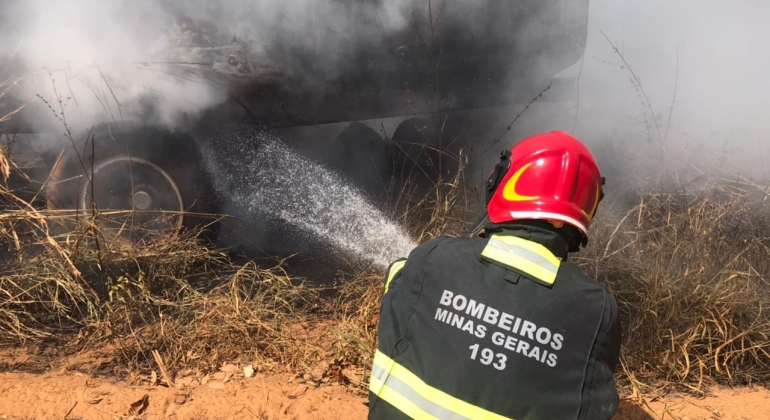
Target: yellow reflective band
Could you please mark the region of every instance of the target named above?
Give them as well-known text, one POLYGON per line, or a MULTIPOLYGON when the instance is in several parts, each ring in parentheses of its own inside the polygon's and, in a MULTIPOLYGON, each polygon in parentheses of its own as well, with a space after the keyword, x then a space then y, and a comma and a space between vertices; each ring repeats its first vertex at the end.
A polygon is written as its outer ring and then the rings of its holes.
POLYGON ((518 237, 505 235, 501 236, 493 235, 482 253, 482 257, 495 261, 512 268, 520 270, 538 280, 550 285, 554 283, 561 263, 559 259, 543 245, 518 237))
POLYGON ((387 280, 385 286, 385 293, 387 293, 391 282, 400 271, 402 270, 406 263, 406 260, 400 260, 393 263, 390 268, 388 274, 387 280))
POLYGON ((427 413, 407 398, 387 387, 374 377, 370 382, 370 391, 373 385, 378 387, 380 391, 374 394, 386 401, 408 416, 413 419, 426 420, 442 420, 427 413))
POLYGON ((375 355, 369 389, 373 393, 409 416, 416 419, 467 420, 471 419, 492 420, 513 420, 508 418, 468 403, 430 386, 413 373, 378 350, 375 355))

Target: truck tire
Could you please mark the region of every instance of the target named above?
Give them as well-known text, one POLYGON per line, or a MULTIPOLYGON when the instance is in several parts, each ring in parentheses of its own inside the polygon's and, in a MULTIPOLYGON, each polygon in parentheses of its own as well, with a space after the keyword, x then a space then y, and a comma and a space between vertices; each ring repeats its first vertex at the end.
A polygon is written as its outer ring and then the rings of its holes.
POLYGON ((156 127, 125 124, 118 126, 105 124, 96 128, 76 144, 77 153, 70 144, 52 171, 47 190, 47 205, 49 209, 75 210, 85 215, 97 211, 100 230, 104 234, 111 232, 134 240, 144 237, 148 233, 164 233, 173 234, 193 230, 204 240, 215 240, 219 225, 213 216, 219 212, 219 204, 201 153, 193 139, 183 134, 156 127))
POLYGON ((435 188, 442 174, 439 170, 441 160, 448 160, 440 154, 437 138, 438 133, 431 121, 419 118, 413 118, 403 121, 392 134, 394 171, 394 181, 404 189, 411 191, 412 199, 420 201, 435 188))
POLYGON ((319 153, 322 163, 340 173, 367 198, 378 205, 384 205, 387 201, 392 176, 391 145, 370 127, 360 122, 353 122, 335 138, 336 139, 319 153))

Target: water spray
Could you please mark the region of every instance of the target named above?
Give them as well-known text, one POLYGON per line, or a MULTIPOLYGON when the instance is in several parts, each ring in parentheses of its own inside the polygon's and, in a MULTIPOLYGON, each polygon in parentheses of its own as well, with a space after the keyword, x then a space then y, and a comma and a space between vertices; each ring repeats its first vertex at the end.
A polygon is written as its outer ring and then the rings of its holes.
POLYGON ((240 157, 247 161, 239 177, 234 199, 245 205, 252 214, 266 212, 289 224, 297 226, 309 232, 338 249, 383 268, 399 258, 406 257, 416 245, 402 228, 391 220, 383 211, 368 201, 363 195, 337 174, 301 156, 269 134, 256 134, 256 139, 234 139, 228 142, 237 146, 258 140, 259 147, 242 148, 240 157))

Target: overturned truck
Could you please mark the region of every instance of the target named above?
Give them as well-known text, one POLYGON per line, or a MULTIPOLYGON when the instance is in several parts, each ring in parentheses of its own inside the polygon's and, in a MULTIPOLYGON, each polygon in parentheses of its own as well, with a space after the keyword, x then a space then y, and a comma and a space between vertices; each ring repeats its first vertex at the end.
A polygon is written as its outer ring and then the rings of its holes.
MULTIPOLYGON (((406 182, 428 183, 457 169, 451 162, 437 165, 437 149, 470 150, 497 137, 515 113, 516 106, 527 103, 549 85, 547 98, 562 98, 575 90, 574 77, 554 77, 582 60, 587 34, 588 0, 383 1, 331 0, 324 2, 304 2, 295 9, 267 16, 263 9, 226 15, 219 9, 190 11, 174 2, 158 2, 167 24, 168 45, 162 61, 121 63, 121 71, 157 70, 157 75, 183 84, 193 80, 220 94, 219 100, 166 118, 157 99, 165 93, 149 89, 126 100, 109 81, 107 66, 98 68, 102 115, 74 131, 67 123, 64 109, 57 101, 73 104, 69 91, 62 88, 53 98, 37 95, 26 85, 40 69, 6 66, 0 99, 0 124, 0 137, 27 176, 14 178, 12 189, 50 209, 116 211, 134 210, 132 224, 148 230, 181 229, 207 224, 214 238, 218 231, 205 214, 240 211, 228 200, 231 184, 242 180, 243 163, 238 158, 259 147, 264 135, 252 135, 256 131, 273 135, 306 158, 323 164, 346 178, 374 202, 386 202, 389 192, 401 190, 406 182), (389 12, 388 23, 380 17, 389 12)), ((243 228, 232 227, 218 238, 227 245, 253 243, 249 251, 269 255, 295 254, 299 245, 253 215, 244 216, 253 232, 248 242, 231 236, 243 228)), ((65 67, 61 78, 68 82, 82 74, 65 67)), ((66 113, 78 113, 77 105, 68 107, 66 113)), ((125 229, 125 220, 117 220, 117 227, 125 229)))

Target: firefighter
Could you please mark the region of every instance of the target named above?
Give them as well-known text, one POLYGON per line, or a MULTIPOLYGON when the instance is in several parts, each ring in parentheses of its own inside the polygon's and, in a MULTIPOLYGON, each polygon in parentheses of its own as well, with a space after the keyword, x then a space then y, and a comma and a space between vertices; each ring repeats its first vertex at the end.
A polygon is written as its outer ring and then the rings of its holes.
POLYGON ((619 402, 614 377, 620 349, 620 329, 617 304, 605 288, 567 260, 568 255, 587 245, 590 225, 602 197, 604 180, 590 151, 578 140, 564 132, 556 131, 528 137, 503 154, 487 182, 487 213, 490 222, 479 236, 468 238, 437 238, 417 246, 407 258, 395 262, 388 268, 379 324, 379 344, 374 359, 370 381, 369 419, 588 419, 592 420, 611 419, 619 402))

